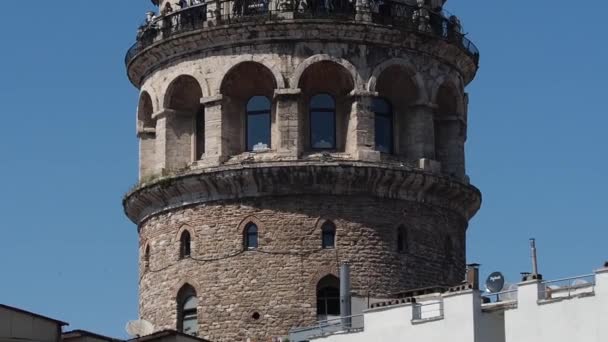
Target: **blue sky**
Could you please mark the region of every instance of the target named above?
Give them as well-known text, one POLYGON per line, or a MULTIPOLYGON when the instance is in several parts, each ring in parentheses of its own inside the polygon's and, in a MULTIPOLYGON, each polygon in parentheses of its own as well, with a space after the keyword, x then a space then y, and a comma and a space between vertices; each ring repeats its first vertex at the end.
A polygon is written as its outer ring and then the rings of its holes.
MULTIPOLYGON (((137 228, 125 218, 121 206, 122 195, 135 183, 137 171, 137 141, 135 135, 135 110, 138 92, 126 79, 123 58, 146 11, 152 7, 149 0, 90 1, 32 1, 4 1, 0 31, 4 32, 0 57, 0 179, 0 301, 70 322, 72 328, 87 329, 118 337, 124 336, 125 321, 137 318, 137 228)), ((449 0, 448 9, 461 17, 464 25, 481 52, 481 67, 477 78, 468 88, 471 97, 469 114, 468 173, 484 195, 483 207, 468 229, 469 260, 483 264, 483 273, 501 269, 513 283, 521 272, 530 270, 528 240, 531 236, 538 239, 541 272, 550 278, 588 273, 608 259, 606 213, 608 188, 605 126, 608 127, 607 86, 606 2, 591 0, 573 7, 573 2, 540 0, 518 3, 503 1, 449 0)))

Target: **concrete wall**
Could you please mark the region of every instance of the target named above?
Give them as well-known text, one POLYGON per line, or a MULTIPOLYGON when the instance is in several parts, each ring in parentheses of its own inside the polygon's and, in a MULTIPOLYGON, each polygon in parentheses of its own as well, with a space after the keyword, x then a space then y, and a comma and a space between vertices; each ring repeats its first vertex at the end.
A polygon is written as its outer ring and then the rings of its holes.
POLYGON ((578 341, 593 342, 608 341, 608 269, 598 271, 596 278, 596 285, 594 289, 590 288, 571 297, 564 297, 552 299, 545 299, 543 285, 535 281, 519 285, 519 294, 518 309, 505 312, 506 342, 527 342, 548 341, 565 342, 578 341))
POLYGON ((444 310, 443 316, 423 321, 412 320, 413 304, 404 304, 366 311, 364 317, 364 331, 356 333, 342 333, 311 339, 316 342, 423 341, 442 341, 448 339, 452 342, 569 342, 575 341, 594 342, 608 342, 608 268, 596 272, 596 285, 583 287, 571 292, 569 296, 560 295, 549 298, 545 290, 547 284, 539 281, 532 281, 519 284, 518 300, 512 302, 481 304, 480 293, 473 291, 469 291, 446 295, 442 295, 444 310))
POLYGON ((55 322, 16 311, 10 310, 6 308, 0 307, 0 342, 20 340, 46 342, 56 342, 60 340, 61 328, 58 322, 55 322))

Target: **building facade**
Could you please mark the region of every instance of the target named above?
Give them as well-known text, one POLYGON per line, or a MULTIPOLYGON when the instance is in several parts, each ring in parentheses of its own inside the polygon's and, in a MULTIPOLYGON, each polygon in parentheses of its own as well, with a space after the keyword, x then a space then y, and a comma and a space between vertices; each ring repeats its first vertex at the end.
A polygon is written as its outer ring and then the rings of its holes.
MULTIPOLYGON (((360 325, 356 331, 352 329, 326 334, 318 330, 313 332, 306 340, 317 342, 420 341, 439 341, 447 339, 456 342, 527 342, 548 341, 565 342, 576 341, 599 342, 608 340, 608 327, 605 323, 608 318, 608 263, 602 268, 592 274, 553 281, 545 281, 534 279, 523 281, 513 289, 496 295, 484 294, 475 289, 463 289, 411 298, 403 303, 393 302, 378 304, 364 313, 360 325)), ((299 338, 292 338, 291 342, 300 342, 299 338)))
POLYGON ((466 142, 468 97, 464 89, 477 72, 479 53, 463 34, 459 21, 442 10, 443 2, 404 2, 255 0, 195 2, 157 1, 159 15, 150 17, 138 32, 138 42, 129 50, 126 60, 129 80, 141 91, 136 120, 140 149, 140 183, 124 197, 125 213, 137 225, 140 238, 140 316, 159 329, 176 329, 215 341, 264 340, 339 314, 338 266, 345 261, 351 265, 353 294, 362 298, 388 298, 407 289, 460 283, 465 269, 465 235, 469 220, 480 208, 481 194, 466 177, 464 147, 466 142))

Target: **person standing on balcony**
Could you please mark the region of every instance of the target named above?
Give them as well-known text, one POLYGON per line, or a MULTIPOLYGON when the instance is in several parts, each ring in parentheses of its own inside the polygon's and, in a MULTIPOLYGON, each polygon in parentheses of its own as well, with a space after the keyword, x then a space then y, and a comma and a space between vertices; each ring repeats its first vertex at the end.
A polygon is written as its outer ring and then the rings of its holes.
POLYGON ((173 9, 170 3, 168 1, 163 8, 160 15, 165 16, 173 12, 173 9))
POLYGON ((425 4, 425 0, 417 0, 417 10, 413 14, 412 18, 414 23, 419 31, 424 32, 430 32, 430 27, 429 23, 430 19, 430 13, 425 4))

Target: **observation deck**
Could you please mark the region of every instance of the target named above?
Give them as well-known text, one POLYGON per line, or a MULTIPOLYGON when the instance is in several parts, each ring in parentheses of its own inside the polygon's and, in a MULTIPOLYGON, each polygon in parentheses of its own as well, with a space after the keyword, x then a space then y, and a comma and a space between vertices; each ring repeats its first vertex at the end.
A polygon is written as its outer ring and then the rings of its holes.
POLYGON ((241 45, 256 43, 307 40, 337 40, 347 42, 374 42, 381 45, 403 47, 416 52, 440 58, 460 71, 466 84, 474 78, 479 64, 479 50, 466 36, 458 19, 444 11, 436 12, 424 7, 419 7, 396 1, 336 0, 315 1, 295 0, 237 0, 233 1, 217 1, 192 6, 163 15, 146 22, 138 30, 137 41, 128 51, 125 58, 129 79, 136 87, 140 87, 145 78, 164 64, 210 49, 216 49, 226 44, 241 45))

